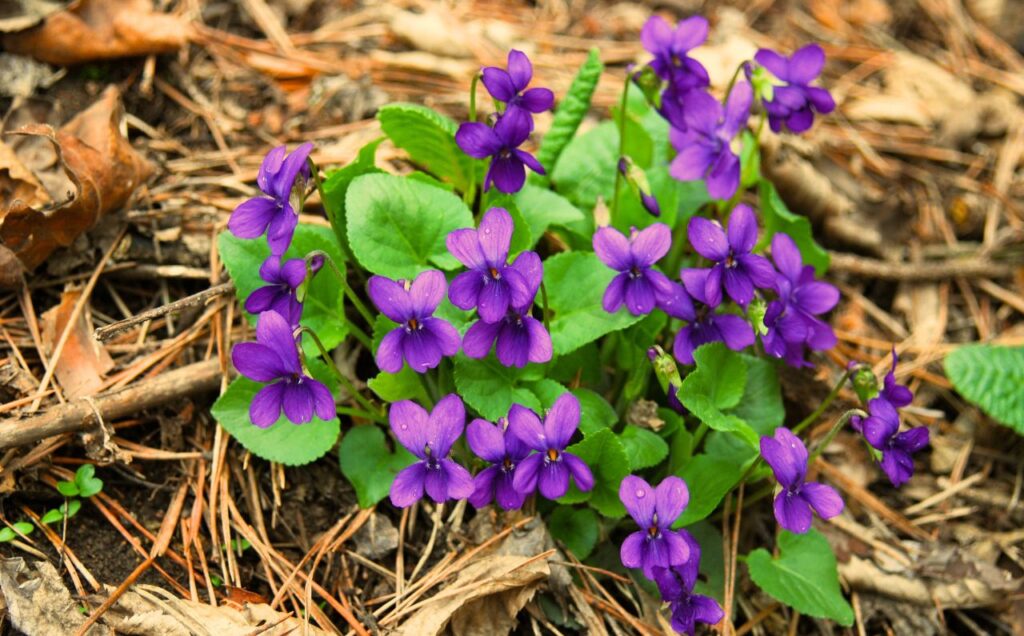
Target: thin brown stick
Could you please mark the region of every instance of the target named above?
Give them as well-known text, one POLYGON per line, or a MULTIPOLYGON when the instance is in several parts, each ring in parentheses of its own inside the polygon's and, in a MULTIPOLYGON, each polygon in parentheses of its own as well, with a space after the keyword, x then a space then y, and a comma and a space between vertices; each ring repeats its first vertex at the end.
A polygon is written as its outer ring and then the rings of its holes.
POLYGON ((136 413, 143 409, 159 405, 180 397, 215 389, 219 386, 221 375, 219 363, 215 359, 179 368, 169 372, 90 399, 76 401, 55 407, 40 415, 18 421, 12 421, 0 424, 0 450, 28 444, 59 434, 84 431, 99 425, 99 417, 106 421, 136 413))
POLYGON ((90 627, 96 623, 102 615, 108 611, 138 578, 153 564, 154 558, 151 556, 141 563, 114 591, 103 603, 97 610, 90 615, 85 622, 76 633, 76 636, 82 636, 87 633, 90 627))
POLYGON ((210 300, 235 291, 233 282, 227 282, 178 300, 168 304, 145 311, 127 319, 96 329, 93 336, 98 340, 103 341, 108 340, 119 334, 124 332, 139 324, 197 305, 204 305, 210 300))
POLYGON ((891 262, 831 251, 830 270, 860 277, 900 281, 936 281, 947 280, 957 276, 965 278, 999 278, 1011 276, 1014 268, 1009 264, 973 257, 940 261, 927 261, 919 263, 891 262))

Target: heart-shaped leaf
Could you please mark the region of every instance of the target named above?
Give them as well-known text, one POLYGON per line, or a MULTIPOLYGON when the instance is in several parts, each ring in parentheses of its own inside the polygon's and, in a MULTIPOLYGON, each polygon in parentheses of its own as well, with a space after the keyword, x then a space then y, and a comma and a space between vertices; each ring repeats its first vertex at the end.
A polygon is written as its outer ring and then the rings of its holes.
POLYGON ((79 496, 86 498, 92 497, 102 491, 103 485, 103 480, 95 476, 95 465, 91 464, 84 464, 76 471, 75 480, 79 496))
POLYGON ((360 507, 369 508, 387 496, 395 476, 401 470, 415 461, 415 457, 396 443, 394 452, 389 451, 384 432, 375 425, 355 426, 343 436, 339 450, 339 463, 342 472, 355 488, 360 507))

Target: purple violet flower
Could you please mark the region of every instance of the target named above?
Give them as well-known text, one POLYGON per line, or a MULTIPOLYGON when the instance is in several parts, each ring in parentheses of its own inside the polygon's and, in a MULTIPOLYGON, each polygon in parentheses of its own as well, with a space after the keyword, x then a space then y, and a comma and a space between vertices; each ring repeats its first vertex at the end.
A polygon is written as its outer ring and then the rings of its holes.
POLYGON ((580 490, 586 492, 594 487, 593 473, 582 459, 564 450, 578 427, 580 416, 580 406, 576 397, 570 393, 564 393, 554 403, 546 415, 542 424, 537 414, 522 405, 514 404, 509 413, 509 426, 512 433, 529 448, 537 451, 519 463, 513 479, 513 488, 518 492, 529 493, 539 488, 541 495, 553 500, 563 496, 568 490, 571 475, 580 490))
POLYGON ((769 49, 761 49, 755 55, 755 61, 785 83, 773 87, 771 100, 763 101, 771 129, 775 132, 781 131, 784 126, 794 133, 804 132, 812 126, 815 112, 826 115, 835 109, 835 101, 826 89, 808 85, 819 76, 825 63, 825 53, 818 44, 809 44, 798 50, 789 58, 769 49))
POLYGON ((838 493, 830 486, 816 482, 805 482, 808 457, 807 449, 801 440, 788 429, 780 427, 775 430, 774 437, 762 437, 760 443, 761 455, 771 468, 782 489, 774 500, 774 510, 777 521, 785 529, 798 534, 806 533, 810 528, 812 520, 812 508, 822 519, 829 519, 843 512, 844 503, 838 493))
POLYGON ((898 487, 908 481, 914 473, 913 454, 929 444, 930 432, 926 426, 916 427, 899 434, 899 417, 895 406, 883 397, 876 397, 868 402, 868 417, 863 419, 861 425, 864 436, 873 447, 883 453, 880 465, 894 487, 898 487))
MULTIPOLYGON (((708 271, 704 283, 704 294, 709 305, 719 305, 722 300, 722 287, 737 304, 745 307, 753 300, 755 288, 774 288, 776 281, 775 271, 766 257, 751 253, 757 241, 758 227, 753 210, 745 204, 740 204, 735 207, 728 221, 728 235, 719 224, 703 217, 696 216, 691 218, 688 225, 688 236, 691 244, 697 253, 715 263, 708 271)), ((682 278, 696 277, 699 270, 686 270, 682 278)))
POLYGON ((513 194, 519 191, 525 183, 527 166, 538 174, 546 174, 542 165, 530 154, 518 148, 528 137, 532 128, 532 120, 522 117, 499 117, 493 128, 479 122, 468 122, 461 124, 455 136, 458 146, 469 156, 478 159, 492 158, 484 180, 484 191, 488 191, 492 183, 504 194, 513 194))
POLYGON ((304 259, 290 259, 282 264, 280 256, 269 256, 259 268, 259 277, 269 284, 253 291, 246 300, 244 306, 248 313, 257 314, 267 311, 274 311, 286 319, 294 327, 299 325, 303 307, 296 294, 298 287, 304 282, 306 275, 306 265, 304 259))
POLYGON ((228 221, 228 228, 237 238, 254 239, 266 233, 272 256, 281 256, 290 245, 298 219, 299 211, 294 209, 291 203, 291 194, 297 178, 301 177, 304 183, 310 176, 308 158, 313 148, 313 143, 304 143, 286 156, 286 146, 276 147, 268 153, 262 162, 257 175, 257 185, 264 195, 246 200, 235 209, 228 221))
POLYGON ((740 184, 740 160, 731 147, 731 142, 746 123, 753 97, 750 83, 740 82, 734 86, 724 107, 710 94, 700 91, 691 91, 685 94, 686 104, 682 115, 686 124, 685 130, 674 127, 670 131, 670 141, 679 153, 670 165, 670 174, 676 179, 683 181, 705 180, 709 195, 716 199, 727 200, 735 194, 740 184))
POLYGON ((667 253, 671 245, 671 229, 663 223, 656 223, 638 232, 634 227, 628 239, 617 230, 609 226, 600 227, 593 236, 593 247, 599 259, 610 268, 620 272, 609 284, 603 296, 602 305, 606 312, 613 313, 624 303, 632 315, 643 315, 651 312, 661 299, 669 297, 673 292, 671 280, 652 266, 667 253))
POLYGON ((478 229, 468 228, 454 230, 448 234, 446 241, 448 249, 469 271, 460 274, 453 279, 448 291, 449 298, 454 305, 464 310, 476 308, 482 320, 492 324, 503 319, 510 307, 528 305, 532 300, 526 281, 519 271, 506 263, 514 227, 511 216, 504 208, 491 208, 484 214, 478 229))
POLYGON ((513 486, 514 474, 519 463, 529 455, 531 449, 509 431, 507 418, 500 418, 497 426, 482 419, 474 419, 467 428, 466 436, 469 447, 476 455, 492 464, 474 476, 474 491, 468 500, 475 508, 481 508, 495 501, 503 510, 512 510, 521 508, 528 493, 516 490, 513 486))
POLYGON ((651 16, 643 26, 640 35, 642 46, 655 57, 649 64, 657 75, 679 90, 707 87, 710 83, 707 71, 698 61, 688 56, 689 51, 703 44, 707 39, 709 27, 708 21, 703 16, 693 16, 679 22, 674 30, 661 16, 651 16))
POLYGON ((898 359, 895 347, 892 347, 892 363, 890 371, 884 378, 884 386, 879 395, 889 402, 894 408, 901 408, 910 404, 913 400, 913 395, 909 388, 896 382, 895 371, 897 365, 898 359))
POLYGON ((235 345, 232 350, 232 362, 240 374, 256 382, 269 383, 256 393, 250 405, 250 418, 255 427, 266 428, 274 424, 283 412, 293 424, 303 424, 311 421, 314 415, 323 420, 333 419, 336 415, 334 399, 329 389, 319 381, 307 375, 302 368, 293 328, 284 317, 274 311, 267 311, 260 314, 256 329, 256 342, 243 342, 235 345))
POLYGON ((512 303, 506 315, 497 322, 489 323, 481 319, 477 321, 468 328, 463 339, 463 350, 468 357, 478 359, 485 358, 496 343, 496 352, 499 362, 506 367, 524 367, 528 362, 543 363, 550 361, 553 353, 551 338, 542 322, 531 316, 532 303, 543 278, 543 264, 535 252, 522 252, 508 269, 518 271, 527 285, 527 301, 523 304, 512 303))
POLYGON ((473 492, 473 478, 467 469, 448 458, 450 450, 462 433, 465 425, 465 409, 462 401, 457 394, 449 394, 437 402, 431 414, 413 401, 406 400, 392 404, 389 413, 390 427, 397 440, 410 452, 420 460, 405 468, 396 475, 390 490, 390 498, 393 505, 402 508, 410 506, 423 497, 424 492, 437 504, 453 499, 467 499, 473 492))
POLYGON ((645 576, 652 578, 655 567, 665 568, 685 564, 691 556, 689 546, 680 533, 672 530, 672 525, 684 511, 689 501, 689 494, 685 481, 675 476, 667 477, 654 489, 642 478, 631 475, 622 480, 619 490, 619 497, 629 514, 640 528, 625 538, 620 550, 621 563, 628 568, 642 568, 645 576))
POLYGON ((724 342, 731 350, 740 351, 754 343, 755 335, 752 326, 741 316, 725 313, 716 313, 717 304, 708 303, 705 294, 706 285, 705 280, 711 270, 682 270, 682 274, 685 290, 672 304, 663 304, 662 309, 675 318, 686 320, 689 324, 677 333, 673 346, 673 353, 676 359, 685 364, 694 364, 693 351, 703 344, 716 341, 724 342), (691 302, 682 302, 682 298, 691 296, 702 304, 696 306, 691 302))
POLYGON ((507 70, 495 67, 486 67, 482 69, 482 81, 493 98, 507 105, 502 117, 516 117, 525 119, 532 130, 532 114, 538 114, 550 109, 554 102, 554 93, 548 88, 535 88, 524 90, 530 83, 533 73, 532 65, 526 54, 514 49, 509 51, 507 61, 507 70))
POLYGON ((667 568, 654 568, 653 579, 657 585, 663 600, 668 603, 671 616, 671 626, 678 633, 694 636, 697 622, 713 625, 722 620, 724 613, 717 601, 710 597, 692 593, 699 574, 699 565, 701 554, 699 545, 687 531, 680 532, 690 551, 690 557, 684 565, 667 568))
POLYGON ((396 373, 402 369, 403 358, 415 372, 422 373, 437 366, 443 357, 455 355, 460 347, 459 333, 449 322, 432 316, 445 294, 446 282, 444 275, 438 270, 428 270, 418 275, 414 281, 396 281, 380 276, 371 277, 368 284, 370 298, 381 312, 400 326, 387 333, 381 342, 376 355, 376 363, 385 372, 396 373))
POLYGON ((833 285, 816 280, 813 266, 803 265, 801 255, 794 241, 785 233, 776 233, 772 240, 772 257, 778 270, 775 281, 778 298, 769 303, 763 321, 768 330, 763 339, 766 351, 771 355, 784 359, 794 367, 809 366, 803 358, 803 348, 805 344, 813 350, 827 350, 836 345, 836 337, 829 324, 816 317, 831 310, 839 301, 839 292, 833 285))

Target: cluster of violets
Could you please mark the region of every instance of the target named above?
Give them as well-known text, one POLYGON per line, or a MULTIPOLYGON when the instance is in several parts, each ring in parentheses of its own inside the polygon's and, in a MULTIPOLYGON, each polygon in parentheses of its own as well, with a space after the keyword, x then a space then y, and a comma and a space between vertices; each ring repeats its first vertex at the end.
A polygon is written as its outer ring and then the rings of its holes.
POLYGON ((390 499, 396 507, 408 507, 426 495, 436 503, 466 499, 478 509, 495 502, 505 510, 520 509, 528 496, 536 492, 549 499, 556 499, 567 494, 571 479, 581 491, 588 491, 594 487, 594 476, 583 460, 565 450, 578 427, 581 415, 579 401, 570 393, 565 393, 557 399, 542 420, 535 411, 514 403, 507 416, 494 423, 478 418, 465 427, 466 412, 461 398, 454 393, 441 398, 430 413, 415 403, 409 400, 393 403, 389 413, 390 426, 397 440, 419 460, 398 473, 390 489, 390 499), (473 453, 489 465, 474 476, 464 467, 449 457, 452 448, 465 429, 467 444, 473 453))
MULTIPOLYGON (((687 238, 694 252, 707 261, 704 267, 682 269, 675 280, 655 267, 673 246, 671 228, 660 222, 625 235, 610 226, 600 227, 592 238, 597 257, 616 273, 603 294, 604 311, 646 315, 657 309, 682 322, 674 340, 673 356, 689 366, 699 345, 719 340, 735 352, 753 346, 759 334, 765 352, 795 367, 809 366, 805 353, 832 348, 837 338, 820 316, 838 304, 838 289, 817 279, 790 236, 779 232, 772 237, 770 259, 754 252, 759 239, 756 212, 741 202, 722 222, 697 216, 688 221, 687 238)), ((447 249, 466 269, 448 282, 443 272, 429 269, 408 280, 371 276, 367 292, 379 311, 397 324, 382 340, 374 355, 380 369, 396 374, 405 366, 424 374, 460 350, 478 360, 494 351, 499 363, 513 368, 552 360, 552 341, 542 321, 533 316, 533 307, 544 273, 539 254, 527 250, 508 262, 514 224, 506 209, 490 208, 476 227, 451 231, 446 240, 447 249), (453 306, 477 313, 464 335, 436 313, 446 293, 453 306)), ((464 401, 454 393, 441 398, 430 412, 408 399, 390 405, 389 424, 396 440, 418 459, 396 476, 389 493, 395 507, 409 507, 425 496, 437 503, 466 499, 477 509, 494 503, 504 510, 519 509, 534 492, 552 501, 566 495, 572 482, 583 492, 594 488, 594 476, 584 461, 567 450, 582 417, 578 398, 566 392, 543 415, 517 403, 497 423, 474 418, 467 427, 464 401), (463 432, 470 451, 486 465, 474 475, 450 456, 463 432)), ((733 83, 723 105, 709 93, 708 71, 688 53, 707 39, 708 22, 692 16, 674 28, 657 16, 645 23, 640 40, 654 58, 647 66, 660 83, 657 108, 670 124, 670 140, 677 152, 669 171, 678 180, 703 180, 713 198, 729 201, 740 189, 740 164, 734 145, 757 97, 773 131, 803 132, 812 126, 815 113, 829 113, 836 106, 826 89, 810 85, 822 71, 824 54, 818 45, 808 45, 788 57, 763 49, 744 67, 746 82, 733 83)), ((332 393, 304 369, 301 347, 302 288, 323 264, 322 259, 285 259, 309 183, 311 143, 288 154, 284 146, 273 149, 262 162, 257 180, 261 195, 240 204, 227 227, 236 237, 254 239, 266 234, 271 253, 258 272, 266 285, 249 295, 244 308, 257 316, 256 341, 236 344, 231 357, 240 374, 264 385, 251 402, 250 417, 256 427, 272 426, 283 413, 295 425, 335 416, 332 393)), ((717 624, 725 613, 714 599, 695 593, 701 557, 700 546, 687 531, 673 529, 690 500, 686 482, 672 475, 654 487, 634 474, 621 481, 619 499, 639 528, 621 543, 621 562, 654 582, 670 611, 674 630, 693 635, 697 623, 717 624)), ((555 97, 547 88, 529 88, 533 69, 525 53, 512 50, 505 68, 484 67, 481 77, 498 110, 487 123, 472 121, 460 125, 455 140, 469 157, 491 160, 483 184, 510 195, 523 187, 527 168, 544 175, 540 162, 519 148, 534 129, 533 115, 551 109, 555 97)), ((807 479, 809 451, 790 429, 780 428, 760 441, 761 459, 770 467, 780 488, 773 502, 778 524, 794 533, 808 532, 814 513, 826 519, 842 513, 844 502, 833 488, 807 479)), ((906 482, 913 472, 912 454, 928 444, 928 429, 919 426, 901 434, 898 410, 912 402, 910 389, 895 382, 896 353, 879 394, 867 401, 868 416, 851 422, 877 452, 881 467, 896 487, 906 482)), ((657 216, 659 203, 649 192, 640 192, 645 209, 657 216)), ((668 404, 682 412, 675 386, 669 385, 668 404)), ((618 169, 628 176, 635 167, 624 157, 618 169)))
POLYGON ((491 159, 482 185, 486 192, 493 184, 501 193, 512 194, 518 192, 525 183, 526 167, 539 174, 546 174, 544 168, 534 156, 519 148, 528 138, 534 127, 533 115, 548 111, 554 104, 554 94, 550 89, 539 87, 527 89, 533 74, 532 65, 525 53, 511 49, 507 59, 507 70, 495 67, 482 68, 481 79, 499 110, 493 114, 490 124, 472 121, 461 124, 455 136, 458 146, 468 155, 477 159, 491 159))
POLYGON ((314 145, 306 142, 288 154, 285 146, 276 147, 266 155, 258 171, 257 182, 261 195, 247 200, 238 206, 229 219, 228 228, 237 238, 256 239, 266 234, 271 253, 259 269, 259 276, 267 284, 250 294, 245 303, 245 310, 257 316, 256 342, 239 343, 232 350, 232 363, 243 376, 266 385, 255 394, 250 406, 250 419, 254 425, 263 428, 273 425, 283 413, 294 424, 304 424, 316 417, 329 420, 335 416, 335 404, 332 394, 324 384, 310 376, 303 366, 299 345, 301 334, 299 327, 303 307, 298 291, 324 264, 323 259, 284 259, 283 255, 290 247, 311 175, 309 158, 314 145))
POLYGON ((894 348, 892 354, 892 363, 889 373, 885 376, 883 387, 876 396, 867 402, 868 417, 863 418, 856 416, 851 421, 851 426, 857 431, 861 433, 873 449, 881 454, 879 465, 886 474, 893 486, 898 487, 907 482, 914 473, 913 454, 927 446, 930 438, 929 430, 926 426, 913 427, 903 433, 899 433, 900 425, 898 409, 908 406, 913 401, 913 395, 909 388, 897 383, 895 377, 897 362, 897 355, 894 348))
POLYGON ((664 601, 669 604, 672 628, 681 633, 694 634, 697 622, 715 625, 725 614, 717 601, 710 597, 693 593, 698 578, 701 553, 699 543, 685 530, 674 530, 673 526, 683 513, 689 501, 689 493, 685 480, 674 476, 667 477, 655 488, 639 477, 631 475, 621 481, 619 492, 620 500, 639 529, 627 536, 620 548, 620 560, 626 568, 640 568, 645 577, 655 582, 664 601))
MULTIPOLYGON (((819 45, 811 44, 798 50, 789 58, 769 49, 758 50, 753 62, 743 65, 747 82, 733 82, 723 105, 709 93, 710 79, 706 69, 688 54, 707 40, 709 26, 707 20, 700 16, 694 16, 680 22, 674 29, 661 17, 655 16, 647 21, 641 32, 641 43, 653 57, 647 68, 662 82, 659 111, 670 124, 670 141, 678 152, 669 169, 673 177, 685 181, 704 180, 711 197, 724 200, 733 197, 740 186, 740 160, 733 148, 734 140, 747 123, 755 97, 759 99, 773 131, 804 132, 811 127, 815 113, 827 114, 835 108, 834 100, 825 88, 809 85, 821 74, 826 56, 819 45)), ((635 75, 639 82, 642 72, 635 75)))
POLYGON ((395 373, 402 369, 404 360, 416 372, 423 373, 438 366, 443 357, 456 355, 460 347, 469 358, 485 358, 493 348, 500 363, 510 367, 524 367, 528 362, 543 363, 552 358, 552 341, 542 322, 532 316, 532 308, 543 277, 543 267, 540 257, 533 251, 521 252, 511 264, 508 259, 514 225, 510 214, 503 208, 491 208, 484 215, 477 229, 467 228, 452 231, 445 240, 450 253, 468 268, 453 279, 449 287, 443 273, 437 270, 424 271, 413 280, 395 281, 382 276, 371 276, 368 289, 371 300, 382 313, 398 325, 383 338, 376 354, 377 365, 384 371, 395 373), (476 309, 478 320, 468 328, 463 338, 448 321, 434 315, 445 294, 446 288, 449 299, 454 306, 464 310, 476 309))
POLYGON ((836 338, 829 325, 818 317, 833 308, 840 296, 835 286, 815 279, 813 267, 804 265, 794 241, 784 233, 774 234, 772 241, 772 261, 752 252, 758 239, 757 221, 752 208, 740 203, 733 210, 725 230, 717 222, 701 217, 693 217, 688 224, 688 240, 694 251, 709 262, 709 268, 682 268, 679 280, 673 280, 653 267, 671 248, 671 231, 667 225, 655 223, 640 231, 633 229, 628 238, 612 227, 600 227, 593 236, 594 251, 604 264, 617 272, 603 295, 603 308, 610 313, 624 306, 632 315, 644 315, 657 308, 686 323, 676 334, 673 346, 674 358, 685 364, 694 364, 693 351, 704 343, 720 341, 733 350, 740 351, 754 344, 757 335, 751 322, 759 319, 745 316, 756 296, 767 302, 763 320, 762 342, 767 353, 797 367, 810 366, 805 357, 806 350, 827 350, 835 344, 836 338), (724 306, 725 298, 732 299, 739 313, 724 306))

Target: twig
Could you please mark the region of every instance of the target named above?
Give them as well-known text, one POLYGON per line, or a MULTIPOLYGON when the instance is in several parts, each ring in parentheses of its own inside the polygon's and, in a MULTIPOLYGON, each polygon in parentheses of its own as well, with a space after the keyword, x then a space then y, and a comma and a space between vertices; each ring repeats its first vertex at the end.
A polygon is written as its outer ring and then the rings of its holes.
POLYGON ((211 299, 234 292, 234 284, 229 281, 168 304, 145 311, 127 319, 96 329, 93 336, 100 341, 106 341, 121 333, 128 330, 134 326, 195 305, 204 305, 211 299))
POLYGON ((845 273, 861 277, 900 281, 938 281, 950 279, 956 276, 967 278, 998 278, 1012 276, 1013 268, 1010 264, 974 257, 941 261, 927 261, 919 263, 891 262, 844 253, 830 252, 831 260, 831 271, 845 273))
POLYGON ((59 434, 87 430, 99 424, 98 414, 104 421, 137 413, 142 410, 185 396, 204 391, 214 390, 219 386, 222 375, 218 360, 210 360, 179 368, 118 390, 91 398, 91 403, 79 400, 52 408, 43 414, 18 421, 10 421, 0 425, 0 449, 24 445, 59 434))

